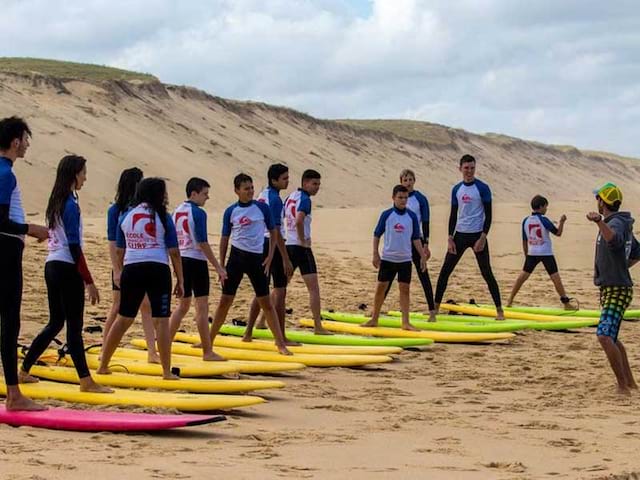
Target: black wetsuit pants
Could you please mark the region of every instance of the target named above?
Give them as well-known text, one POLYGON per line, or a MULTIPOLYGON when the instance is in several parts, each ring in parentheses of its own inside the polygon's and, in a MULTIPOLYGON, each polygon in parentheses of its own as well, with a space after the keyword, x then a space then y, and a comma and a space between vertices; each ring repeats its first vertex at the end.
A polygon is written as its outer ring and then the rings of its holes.
MULTIPOLYGON (((414 265, 416 269, 417 274, 422 286, 425 297, 430 311, 435 309, 434 296, 432 286, 429 275, 428 269, 421 271, 420 262, 421 258, 420 254, 412 244, 412 260, 414 265)), ((385 292, 385 299, 388 294, 391 288, 392 282, 390 282, 385 292)))
POLYGON ((17 345, 20 327, 20 311, 21 307, 23 279, 22 274, 22 260, 24 243, 18 238, 0 234, 0 282, 0 339, 1 355, 6 385, 11 386, 18 385, 17 368, 17 345))
MULTIPOLYGON (((454 238, 456 249, 456 254, 447 253, 437 282, 435 298, 435 302, 440 304, 446 290, 449 278, 467 248, 472 248, 475 243, 481 236, 481 232, 476 233, 455 233, 454 238)), ((501 301, 499 287, 491 269, 488 240, 483 250, 479 253, 474 252, 479 267, 482 275, 488 287, 494 303, 496 307, 501 307, 501 301)))

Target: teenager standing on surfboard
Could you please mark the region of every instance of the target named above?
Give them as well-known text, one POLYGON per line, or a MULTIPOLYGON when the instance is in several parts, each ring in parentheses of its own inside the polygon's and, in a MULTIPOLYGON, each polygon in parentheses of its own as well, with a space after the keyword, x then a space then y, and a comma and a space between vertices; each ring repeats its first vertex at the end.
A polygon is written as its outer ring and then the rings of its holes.
POLYGON ((525 264, 511 291, 507 305, 511 307, 514 299, 522 286, 534 271, 538 263, 542 263, 550 277, 559 296, 566 309, 570 308, 570 300, 567 296, 559 273, 557 263, 553 252, 550 234, 560 237, 563 233, 564 227, 567 217, 563 214, 560 218, 557 228, 545 215, 548 207, 548 200, 540 195, 535 195, 531 201, 532 213, 522 221, 522 244, 525 257, 525 264))
POLYGON ((449 234, 447 252, 437 283, 435 298, 435 311, 439 310, 440 304, 443 298, 449 278, 467 248, 472 248, 482 275, 488 287, 497 310, 497 320, 504 320, 504 313, 502 307, 499 288, 491 268, 489 250, 487 239, 492 220, 492 195, 489 186, 475 177, 476 165, 476 159, 467 153, 460 158, 459 167, 463 180, 452 188, 451 207, 448 230, 449 234))
POLYGON ((77 192, 81 190, 87 178, 86 158, 75 155, 67 155, 59 161, 55 180, 46 211, 46 218, 49 229, 48 254, 45 265, 45 279, 47 287, 49 310, 49 322, 33 341, 25 357, 21 371, 23 375, 28 375, 30 369, 44 352, 66 323, 67 328, 66 343, 80 381, 80 390, 84 392, 111 393, 112 389, 96 384, 92 379, 86 360, 82 335, 85 295, 85 289, 92 305, 99 303, 100 297, 88 267, 83 251, 83 232, 81 212, 77 192))
MULTIPOLYGON (((103 335, 103 345, 106 340, 110 329, 117 316, 120 303, 120 289, 113 281, 113 273, 117 268, 117 254, 116 237, 120 216, 131 206, 137 186, 143 177, 143 172, 139 168, 133 167, 122 171, 119 179, 115 201, 109 208, 107 214, 107 234, 109 246, 109 251, 112 267, 112 306, 105 323, 103 335)), ((159 363, 159 358, 155 344, 155 331, 151 315, 151 308, 146 295, 140 309, 143 329, 148 348, 147 353, 149 363, 159 363)))
MULTIPOLYGON (((22 204, 21 194, 13 168, 17 160, 24 157, 30 144, 31 131, 25 121, 17 117, 11 117, 0 120, 0 251, 0 295, 1 355, 7 391, 6 410, 42 410, 47 409, 21 394, 19 387, 17 345, 19 335, 23 282, 22 263, 25 234, 44 242, 48 237, 48 230, 45 226, 25 223, 26 216, 22 204)), ((25 377, 22 381, 35 381, 30 377, 25 377)))
POLYGON ((119 314, 110 331, 103 348, 100 366, 97 373, 106 374, 110 373, 108 365, 122 337, 133 323, 145 295, 149 297, 154 324, 156 328, 158 348, 163 372, 163 379, 178 379, 171 371, 171 337, 169 325, 172 283, 169 258, 173 266, 176 282, 173 292, 180 299, 183 295, 183 275, 176 231, 173 221, 166 208, 168 199, 165 180, 158 178, 146 178, 138 184, 133 207, 121 217, 116 239, 117 245, 117 268, 114 274, 114 283, 121 288, 121 298, 119 314))
POLYGON ((184 279, 184 295, 170 319, 171 337, 173 339, 183 319, 190 309, 192 295, 195 303, 195 321, 200 336, 203 353, 203 360, 207 361, 215 359, 212 350, 209 325, 209 302, 210 284, 208 262, 214 267, 222 284, 227 278, 226 270, 221 266, 213 252, 208 241, 207 222, 207 214, 203 207, 209 198, 209 192, 210 184, 202 178, 194 177, 187 182, 186 189, 187 200, 177 207, 173 214, 173 218, 176 228, 182 263, 184 279))
POLYGON ((598 228, 595 256, 594 284, 600 288, 601 315, 597 331, 598 339, 608 359, 618 384, 617 393, 628 395, 631 389, 638 388, 631 371, 625 347, 618 337, 620 326, 625 312, 633 298, 633 282, 628 269, 640 261, 640 245, 633 234, 634 221, 629 212, 619 212, 623 197, 620 189, 612 183, 607 183, 594 192, 599 211, 587 213, 587 219, 596 224, 598 228))
POLYGON ((424 272, 426 268, 427 257, 423 248, 420 232, 420 226, 417 215, 407 207, 409 191, 404 185, 396 185, 392 192, 393 208, 383 211, 374 231, 373 248, 373 266, 378 269, 378 281, 375 295, 373 312, 370 320, 360 326, 365 327, 377 327, 380 311, 390 284, 397 275, 400 294, 400 305, 402 313, 402 329, 415 331, 419 330, 410 324, 409 315, 412 250, 418 252, 420 259, 418 266, 419 271, 424 272), (379 253, 380 238, 384 235, 382 257, 379 253))

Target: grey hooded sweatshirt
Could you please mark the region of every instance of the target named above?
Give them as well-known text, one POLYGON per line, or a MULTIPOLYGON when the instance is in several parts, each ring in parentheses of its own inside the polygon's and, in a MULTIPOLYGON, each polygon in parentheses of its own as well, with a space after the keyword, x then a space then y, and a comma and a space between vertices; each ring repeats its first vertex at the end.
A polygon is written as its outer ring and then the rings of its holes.
POLYGON ((596 243, 594 279, 595 286, 634 286, 629 271, 629 260, 640 259, 640 245, 633 234, 633 227, 634 221, 629 212, 615 212, 603 220, 616 234, 611 242, 606 242, 599 232, 596 243))

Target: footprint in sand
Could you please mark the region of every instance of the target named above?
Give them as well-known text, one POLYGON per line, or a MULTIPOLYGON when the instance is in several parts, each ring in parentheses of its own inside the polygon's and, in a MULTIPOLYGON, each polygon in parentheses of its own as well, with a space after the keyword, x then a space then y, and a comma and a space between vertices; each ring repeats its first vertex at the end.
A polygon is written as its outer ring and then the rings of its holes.
POLYGON ((528 469, 525 465, 520 462, 499 462, 493 461, 482 465, 487 468, 496 469, 505 471, 513 473, 523 473, 528 469))

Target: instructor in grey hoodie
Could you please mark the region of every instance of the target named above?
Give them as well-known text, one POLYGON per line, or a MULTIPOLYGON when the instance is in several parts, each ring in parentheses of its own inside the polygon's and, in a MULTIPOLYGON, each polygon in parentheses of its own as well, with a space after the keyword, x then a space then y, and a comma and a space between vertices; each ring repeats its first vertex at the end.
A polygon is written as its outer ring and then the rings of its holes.
POLYGON ((621 191, 614 183, 607 183, 594 192, 599 212, 588 212, 587 218, 598 226, 599 230, 596 242, 594 282, 600 289, 601 316, 597 332, 598 339, 608 359, 618 384, 617 390, 619 394, 629 395, 631 389, 638 389, 633 377, 624 345, 618 338, 619 328, 625 312, 633 299, 633 282, 628 269, 640 260, 640 245, 633 234, 633 225, 634 221, 629 212, 619 212, 623 197, 621 191))

